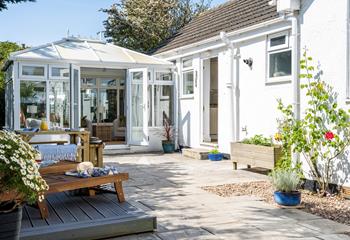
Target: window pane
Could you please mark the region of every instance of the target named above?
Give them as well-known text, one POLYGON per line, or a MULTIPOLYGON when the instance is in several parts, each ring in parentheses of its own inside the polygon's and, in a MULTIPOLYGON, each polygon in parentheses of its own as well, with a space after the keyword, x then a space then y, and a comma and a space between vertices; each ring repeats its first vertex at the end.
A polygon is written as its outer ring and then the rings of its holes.
POLYGON ((168 85, 160 86, 162 85, 159 85, 155 86, 155 92, 154 101, 155 101, 154 105, 155 125, 158 126, 163 126, 164 120, 164 119, 168 118, 172 123, 173 121, 173 93, 174 89, 172 85, 168 85))
POLYGON ((70 89, 69 82, 67 81, 50 81, 49 93, 50 115, 50 122, 52 127, 62 127, 66 128, 70 127, 69 121, 70 119, 70 89))
POLYGON ((116 86, 116 79, 101 79, 100 82, 100 86, 103 87, 111 87, 116 86))
POLYGON ((65 77, 65 78, 69 77, 69 70, 68 68, 52 67, 51 70, 51 76, 54 77, 65 77))
POLYGON ((135 81, 142 81, 143 79, 143 72, 132 72, 132 80, 135 81))
POLYGON ((152 88, 154 87, 153 85, 149 85, 148 88, 148 98, 147 102, 148 106, 148 126, 152 127, 152 110, 153 112, 152 105, 152 88))
POLYGON ((96 79, 94 78, 83 78, 82 81, 82 85, 87 86, 96 86, 96 79))
POLYGON ((118 114, 117 113, 117 90, 115 89, 100 89, 100 99, 99 114, 99 118, 101 122, 111 123, 116 119, 117 119, 118 114))
POLYGON ((45 68, 42 66, 22 66, 22 75, 27 76, 44 76, 45 74, 45 68))
POLYGON ((269 77, 272 78, 277 77, 290 76, 291 74, 291 50, 289 51, 276 53, 270 54, 269 59, 270 57, 269 77))
POLYGON ((286 36, 284 35, 279 37, 273 38, 271 38, 270 43, 270 47, 272 47, 285 44, 286 42, 286 36))
POLYGON ((124 89, 120 89, 119 92, 119 116, 125 117, 123 116, 125 116, 124 109, 124 100, 125 98, 124 93, 125 95, 124 89))
POLYGON ((159 81, 172 81, 173 79, 172 75, 173 76, 174 75, 170 72, 156 72, 156 80, 159 81))
POLYGON ((186 95, 193 94, 194 80, 194 72, 192 71, 188 72, 183 73, 183 95, 186 95))
POLYGON ((20 114, 20 125, 23 129, 23 127, 39 128, 41 123, 41 119, 46 117, 46 82, 21 81, 20 86, 20 107, 21 105, 20 114))
POLYGON ((188 68, 193 66, 193 60, 191 59, 187 60, 184 60, 183 63, 183 68, 188 68))
MULTIPOLYGON (((95 89, 83 89, 85 90, 81 90, 81 110, 82 118, 85 122, 90 123, 96 123, 97 121, 97 90, 95 89)), ((87 125, 82 124, 82 127, 89 127, 84 125, 87 125)))

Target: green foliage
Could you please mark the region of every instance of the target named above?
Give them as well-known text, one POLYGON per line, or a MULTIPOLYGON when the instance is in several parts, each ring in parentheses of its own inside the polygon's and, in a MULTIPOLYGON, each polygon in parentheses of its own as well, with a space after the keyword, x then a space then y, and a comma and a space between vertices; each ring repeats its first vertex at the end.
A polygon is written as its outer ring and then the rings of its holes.
POLYGON ((108 18, 103 22, 106 30, 105 36, 109 38, 114 44, 141 52, 146 53, 160 45, 160 43, 174 35, 181 28, 199 14, 208 9, 211 0, 202 0, 198 1, 190 0, 155 0, 151 1, 147 0, 121 0, 120 3, 112 5, 111 9, 103 9, 102 11, 108 14, 108 18))
MULTIPOLYGON (((0 69, 2 69, 9 56, 11 52, 17 51, 22 49, 22 47, 17 44, 13 42, 10 42, 6 41, 4 42, 0 42, 0 69)), ((5 73, 1 71, 0 72, 0 91, 4 88, 5 78, 5 73)))
POLYGON ((264 146, 273 146, 272 140, 269 138, 267 138, 262 135, 256 135, 251 138, 248 138, 243 140, 242 143, 247 144, 259 145, 264 146))
POLYGON ((311 65, 312 58, 307 56, 305 51, 303 58, 300 62, 301 72, 300 77, 303 82, 300 87, 304 90, 307 98, 307 105, 304 113, 304 117, 300 120, 296 120, 292 110, 292 105, 284 106, 280 100, 278 108, 283 114, 282 124, 282 129, 285 133, 285 141, 286 147, 293 147, 293 151, 297 152, 302 154, 311 170, 312 177, 319 183, 321 193, 325 193, 329 187, 330 178, 333 174, 334 168, 334 162, 344 151, 349 144, 350 128, 350 115, 337 105, 337 94, 330 85, 321 79, 321 72, 315 72, 315 67, 311 65))
POLYGON ((15 3, 26 2, 31 1, 29 2, 33 2, 36 0, 0 0, 0 11, 5 10, 3 9, 7 9, 7 4, 9 3, 13 3, 11 4, 15 3))
POLYGON ((209 151, 209 154, 219 154, 220 152, 216 146, 215 148, 209 151))
POLYGON ((297 171, 290 169, 277 169, 273 171, 272 171, 270 175, 272 184, 274 187, 276 191, 289 192, 297 191, 298 187, 300 183, 300 177, 297 171))

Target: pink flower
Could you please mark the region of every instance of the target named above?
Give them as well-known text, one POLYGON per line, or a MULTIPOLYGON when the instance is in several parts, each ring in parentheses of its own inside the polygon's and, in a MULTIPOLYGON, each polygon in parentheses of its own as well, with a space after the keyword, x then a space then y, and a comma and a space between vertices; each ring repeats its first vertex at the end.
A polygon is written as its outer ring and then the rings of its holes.
POLYGON ((329 131, 328 130, 325 134, 325 138, 330 141, 334 138, 334 136, 333 132, 329 131))

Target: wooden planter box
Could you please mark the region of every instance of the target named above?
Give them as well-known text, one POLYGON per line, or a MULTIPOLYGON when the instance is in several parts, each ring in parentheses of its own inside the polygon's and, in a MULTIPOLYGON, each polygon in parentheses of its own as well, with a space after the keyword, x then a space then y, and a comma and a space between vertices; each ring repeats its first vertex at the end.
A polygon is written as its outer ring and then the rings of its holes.
POLYGON ((247 165, 249 169, 251 166, 264 168, 269 169, 273 169, 276 165, 277 162, 282 155, 282 149, 280 146, 276 146, 270 147, 257 145, 238 143, 231 143, 231 158, 233 162, 234 167, 235 171, 237 168, 237 164, 247 165))

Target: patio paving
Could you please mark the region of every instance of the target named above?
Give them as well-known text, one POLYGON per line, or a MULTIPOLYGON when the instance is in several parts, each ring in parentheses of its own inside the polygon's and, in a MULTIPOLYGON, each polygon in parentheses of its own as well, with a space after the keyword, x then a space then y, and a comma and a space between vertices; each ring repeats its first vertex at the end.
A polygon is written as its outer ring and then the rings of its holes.
POLYGON ((239 239, 279 239, 328 240, 349 239, 350 227, 298 210, 290 209, 281 209, 267 203, 256 197, 246 196, 236 196, 225 198, 207 192, 199 188, 203 186, 253 181, 266 179, 266 176, 248 171, 242 170, 233 171, 231 161, 214 162, 184 158, 179 154, 164 155, 158 154, 144 154, 140 155, 105 156, 105 164, 116 164, 123 171, 129 172, 131 178, 125 185, 126 199, 134 205, 153 215, 157 216, 158 230, 153 233, 126 236, 112 239, 119 240, 136 240, 143 239, 147 240, 212 239, 228 239, 232 240, 239 239))

